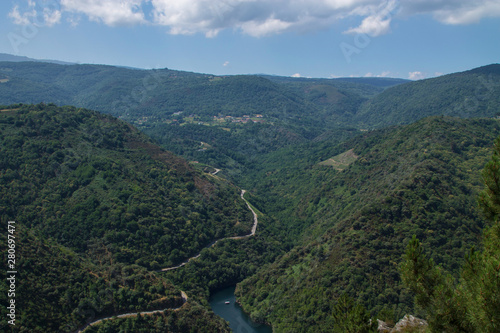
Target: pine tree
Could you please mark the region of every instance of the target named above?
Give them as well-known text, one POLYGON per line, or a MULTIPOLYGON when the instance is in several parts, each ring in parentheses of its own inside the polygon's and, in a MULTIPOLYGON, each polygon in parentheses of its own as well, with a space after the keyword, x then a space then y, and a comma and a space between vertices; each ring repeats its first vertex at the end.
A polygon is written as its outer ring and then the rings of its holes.
POLYGON ((357 303, 351 298, 344 294, 337 300, 337 304, 334 306, 333 315, 335 322, 335 332, 356 333, 364 333, 377 332, 377 322, 370 318, 370 314, 363 305, 357 303))

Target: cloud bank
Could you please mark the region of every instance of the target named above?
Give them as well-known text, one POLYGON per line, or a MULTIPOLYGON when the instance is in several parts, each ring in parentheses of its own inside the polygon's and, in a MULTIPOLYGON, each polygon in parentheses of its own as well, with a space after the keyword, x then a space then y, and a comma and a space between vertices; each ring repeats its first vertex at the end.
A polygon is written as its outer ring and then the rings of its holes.
POLYGON ((134 25, 144 24, 165 26, 170 34, 187 35, 201 33, 213 38, 220 32, 226 29, 234 30, 250 36, 261 37, 287 32, 296 32, 300 33, 324 29, 336 22, 348 19, 360 21, 358 25, 343 32, 349 34, 367 34, 371 36, 378 36, 388 33, 394 18, 418 15, 430 15, 436 20, 444 24, 458 25, 475 23, 484 18, 493 17, 500 17, 500 0, 480 0, 474 1, 452 0, 272 0, 96 0, 28 0, 22 10, 18 5, 14 6, 9 14, 14 23, 22 25, 33 24, 36 18, 36 24, 49 26, 60 23, 64 14, 70 16, 67 20, 78 21, 74 16, 78 15, 109 26, 134 25))

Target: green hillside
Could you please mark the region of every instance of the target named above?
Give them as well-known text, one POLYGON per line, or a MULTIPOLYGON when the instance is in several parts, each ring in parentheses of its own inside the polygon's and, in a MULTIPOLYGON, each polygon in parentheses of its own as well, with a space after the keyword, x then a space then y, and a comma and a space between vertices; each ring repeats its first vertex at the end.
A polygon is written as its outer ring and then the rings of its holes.
POLYGON ((481 117, 497 117, 500 103, 500 64, 494 64, 470 70, 430 79, 407 83, 390 88, 376 96, 364 105, 358 112, 353 120, 357 123, 372 127, 382 127, 390 125, 411 123, 427 116, 444 115, 466 118, 481 117))
POLYGON ((302 332, 325 331, 334 326, 334 309, 338 298, 345 293, 364 305, 374 316, 386 307, 398 318, 414 311, 412 295, 402 287, 398 270, 406 245, 413 235, 417 235, 429 250, 434 261, 456 274, 469 247, 477 242, 484 223, 476 209, 477 196, 481 188, 480 171, 490 156, 492 143, 500 133, 500 125, 494 120, 463 120, 439 117, 426 119, 405 127, 373 132, 343 144, 341 150, 352 149, 359 158, 342 172, 336 171, 329 166, 319 165, 309 172, 288 179, 289 183, 301 184, 295 193, 302 193, 302 199, 282 215, 295 216, 295 220, 311 224, 303 234, 306 240, 267 268, 239 284, 237 292, 244 309, 257 319, 269 321, 277 332, 302 332))
POLYGON ((156 146, 128 124, 90 111, 70 107, 60 108, 49 105, 35 105, 2 112, 2 155, 2 206, 5 216, 19 220, 79 252, 88 251, 89 242, 112 244, 110 250, 116 260, 128 263, 136 262, 153 269, 172 265, 197 252, 214 239, 248 233, 252 217, 241 200, 237 189, 208 175, 197 172, 185 161, 156 146))
POLYGON ((237 116, 263 114, 267 117, 292 122, 298 120, 320 124, 317 118, 328 116, 322 109, 326 106, 348 108, 384 90, 378 86, 362 83, 353 83, 331 80, 290 81, 286 80, 272 81, 267 78, 249 75, 231 76, 218 76, 178 71, 166 69, 144 70, 98 65, 62 65, 39 62, 5 62, 0 62, 0 73, 8 77, 9 81, 0 86, 0 100, 2 104, 51 102, 58 104, 69 104, 89 108, 119 116, 134 122, 147 116, 149 122, 163 121, 178 111, 187 115, 194 114, 209 119, 216 115, 237 116), (354 101, 339 101, 339 98, 352 99, 354 101), (327 98, 320 98, 323 93, 331 96, 327 98), (336 94, 340 95, 336 98, 331 97, 336 94), (323 108, 317 107, 318 102, 323 108))
MULTIPOLYGON (((16 221, 17 233, 19 284, 19 326, 31 332, 70 331, 95 318, 131 311, 171 308, 182 305, 180 291, 162 275, 152 271, 175 265, 199 252, 214 240, 230 236, 245 235, 250 232, 253 218, 237 188, 222 179, 196 170, 185 161, 151 143, 149 139, 128 124, 106 115, 80 108, 39 104, 35 105, 15 105, 0 108, 0 213, 2 227, 7 231, 7 221, 16 221)), ((225 325, 193 300, 183 312, 189 318, 191 311, 197 312, 194 321, 184 320, 185 327, 189 327, 199 320, 215 327, 225 325)), ((2 233, 2 252, 6 253, 7 239, 2 233)), ((2 308, 2 325, 5 325, 6 309, 2 308)))
MULTIPOLYGON (((137 309, 159 309, 182 306, 181 291, 165 278, 156 275, 137 265, 127 265, 115 261, 104 246, 94 248, 86 255, 78 254, 52 240, 48 240, 46 236, 41 235, 18 220, 16 224, 17 263, 16 298, 16 326, 6 324, 8 310, 3 305, 1 309, 2 318, 0 325, 2 332, 72 332, 89 321, 119 313, 133 312, 137 309)), ((5 273, 2 272, 1 290, 8 290, 5 273)), ((8 304, 7 293, 1 293, 0 298, 3 304, 8 304)), ((6 234, 2 234, 1 240, 3 244, 7 244, 6 234)), ((2 227, 8 224, 2 219, 2 227)))

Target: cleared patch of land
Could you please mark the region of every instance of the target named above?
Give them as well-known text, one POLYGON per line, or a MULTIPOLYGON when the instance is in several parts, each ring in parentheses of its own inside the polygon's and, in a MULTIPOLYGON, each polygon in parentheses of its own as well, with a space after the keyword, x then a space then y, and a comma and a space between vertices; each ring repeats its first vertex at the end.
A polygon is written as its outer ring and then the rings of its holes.
POLYGON ((319 163, 321 165, 330 166, 337 170, 342 171, 359 158, 359 156, 354 153, 353 149, 350 149, 350 150, 335 156, 324 161, 319 163))

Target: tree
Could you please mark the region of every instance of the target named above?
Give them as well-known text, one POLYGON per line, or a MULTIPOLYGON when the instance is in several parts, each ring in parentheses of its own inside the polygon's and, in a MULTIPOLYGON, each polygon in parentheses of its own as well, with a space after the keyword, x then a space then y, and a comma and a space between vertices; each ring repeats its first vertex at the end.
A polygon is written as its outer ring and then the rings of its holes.
POLYGON ((480 193, 479 202, 486 217, 492 221, 497 221, 500 213, 500 136, 496 141, 493 155, 491 161, 487 163, 482 173, 485 189, 480 193))
POLYGON ((351 298, 344 294, 338 299, 338 301, 333 310, 333 317, 335 321, 335 332, 356 333, 362 333, 377 332, 377 323, 375 320, 371 319, 369 313, 364 306, 356 302, 351 298))

